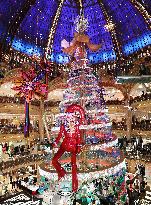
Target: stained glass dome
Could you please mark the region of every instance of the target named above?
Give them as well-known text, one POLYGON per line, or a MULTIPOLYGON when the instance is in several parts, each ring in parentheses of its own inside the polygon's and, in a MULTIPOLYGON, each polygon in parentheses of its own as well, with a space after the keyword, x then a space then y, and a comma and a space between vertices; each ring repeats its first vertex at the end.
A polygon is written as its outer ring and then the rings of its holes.
POLYGON ((61 42, 64 38, 67 42, 71 42, 75 31, 74 26, 74 22, 80 11, 80 6, 82 6, 85 17, 88 19, 89 25, 87 32, 90 38, 92 43, 98 44, 102 43, 102 46, 96 54, 88 50, 88 57, 91 63, 98 63, 116 60, 119 55, 124 56, 128 56, 150 46, 151 44, 151 19, 150 15, 151 1, 149 0, 142 1, 132 0, 75 0, 1 0, 0 5, 0 40, 2 45, 11 45, 16 50, 29 55, 38 55, 43 56, 46 50, 50 50, 49 55, 50 60, 61 64, 69 61, 69 56, 68 56, 62 52, 61 42), (47 48, 47 46, 51 46, 51 48, 47 48))

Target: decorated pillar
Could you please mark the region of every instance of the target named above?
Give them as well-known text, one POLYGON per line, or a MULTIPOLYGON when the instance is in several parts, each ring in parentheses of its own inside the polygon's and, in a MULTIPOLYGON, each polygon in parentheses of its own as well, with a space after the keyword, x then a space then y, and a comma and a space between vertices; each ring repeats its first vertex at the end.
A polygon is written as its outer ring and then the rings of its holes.
POLYGON ((131 135, 132 127, 131 129, 132 125, 131 127, 132 123, 132 113, 130 109, 128 107, 126 120, 127 124, 127 139, 130 139, 131 135))
POLYGON ((131 108, 129 104, 129 95, 127 96, 128 98, 126 100, 125 104, 127 108, 126 118, 127 132, 126 137, 127 135, 127 139, 130 139, 131 135, 132 127, 132 112, 131 108))
POLYGON ((40 141, 43 141, 44 139, 44 126, 43 121, 44 107, 44 101, 42 100, 40 100, 40 106, 39 119, 39 129, 40 137, 40 141))
POLYGON ((37 183, 40 184, 41 176, 40 175, 38 165, 37 167, 37 183))
POLYGON ((29 107, 29 101, 26 100, 25 103, 25 120, 24 131, 24 135, 27 139, 29 137, 30 133, 30 122, 29 107))
POLYGON ((130 104, 130 93, 133 86, 134 86, 132 82, 131 84, 124 84, 123 86, 124 90, 123 88, 123 93, 125 101, 125 107, 127 108, 126 115, 126 121, 127 131, 126 135, 127 139, 130 139, 131 135, 132 127, 132 108, 130 104))

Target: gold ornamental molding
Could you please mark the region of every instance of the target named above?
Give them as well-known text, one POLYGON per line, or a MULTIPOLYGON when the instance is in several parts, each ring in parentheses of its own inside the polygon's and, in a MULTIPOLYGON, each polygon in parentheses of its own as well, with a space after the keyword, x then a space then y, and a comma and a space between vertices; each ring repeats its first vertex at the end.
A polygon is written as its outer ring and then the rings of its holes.
POLYGON ((148 113, 151 112, 151 100, 148 100, 144 101, 134 102, 131 106, 137 109, 137 111, 144 111, 142 112, 147 111, 148 113))
POLYGON ((63 89, 67 88, 66 79, 64 78, 58 77, 56 78, 49 83, 49 86, 48 93, 54 90, 59 89, 63 89))
POLYGON ((132 130, 131 135, 134 136, 132 135, 137 136, 141 136, 143 138, 150 138, 151 140, 151 131, 135 130, 132 130))
POLYGON ((45 113, 46 111, 48 115, 49 111, 51 114, 59 114, 60 113, 59 106, 55 106, 53 107, 48 107, 45 109, 45 113))
POLYGON ((124 97, 124 99, 127 99, 129 96, 129 94, 134 85, 134 84, 131 83, 131 84, 126 83, 128 84, 118 84, 113 80, 106 80, 108 81, 103 81, 101 84, 101 86, 106 87, 112 87, 116 88, 116 89, 121 91, 124 97))
POLYGON ((122 137, 127 135, 127 131, 125 130, 113 130, 113 132, 112 130, 113 134, 117 135, 117 137, 122 137))
POLYGON ((123 106, 125 105, 109 105, 107 106, 108 108, 108 113, 110 114, 121 113, 125 113, 126 115, 127 109, 128 108, 123 106))

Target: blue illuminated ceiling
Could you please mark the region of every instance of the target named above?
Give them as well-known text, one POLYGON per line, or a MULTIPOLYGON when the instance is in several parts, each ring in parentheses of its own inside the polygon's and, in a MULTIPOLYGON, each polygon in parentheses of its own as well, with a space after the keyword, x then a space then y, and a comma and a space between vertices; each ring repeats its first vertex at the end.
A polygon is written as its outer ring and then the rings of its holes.
POLYGON ((0 3, 0 32, 1 38, 3 34, 4 36, 6 31, 7 32, 8 29, 10 24, 14 17, 15 17, 16 13, 20 11, 23 5, 26 0, 1 0, 0 3))
MULTIPOLYGON (((151 30, 147 21, 139 10, 131 0, 83 0, 83 8, 85 17, 89 20, 89 27, 87 31, 92 43, 102 44, 102 46, 98 52, 94 53, 88 50, 88 56, 91 63, 98 63, 111 61, 116 59, 118 54, 115 41, 117 39, 120 51, 125 56, 132 54, 147 46, 151 45, 151 30), (106 25, 108 24, 108 18, 111 19, 115 27, 116 34, 106 29, 106 25)), ((3 42, 8 37, 12 38, 12 47, 17 50, 30 55, 39 55, 43 56, 48 42, 48 37, 50 32, 58 9, 61 1, 59 0, 35 0, 35 1, 26 14, 25 17, 17 29, 15 36, 8 36, 8 28, 12 25, 16 15, 22 14, 22 7, 28 0, 0 0, 0 40, 3 42)), ((62 52, 61 41, 65 39, 70 42, 72 41, 74 33, 74 23, 75 19, 79 14, 80 8, 79 10, 80 4, 78 0, 64 0, 61 12, 58 20, 56 29, 53 37, 52 52, 50 59, 58 63, 68 63, 69 57, 62 52)), ((151 0, 144 0, 145 4, 144 7, 150 12, 151 5, 151 0)))

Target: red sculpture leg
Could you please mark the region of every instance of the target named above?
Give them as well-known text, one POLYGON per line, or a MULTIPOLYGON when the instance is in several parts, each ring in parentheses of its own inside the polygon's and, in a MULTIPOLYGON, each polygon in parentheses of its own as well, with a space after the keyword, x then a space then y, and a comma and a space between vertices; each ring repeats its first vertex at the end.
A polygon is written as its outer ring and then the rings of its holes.
POLYGON ((76 153, 72 153, 71 158, 72 172, 72 191, 75 192, 77 191, 78 187, 78 183, 77 172, 76 157, 76 153))
POLYGON ((58 180, 59 180, 63 177, 65 176, 66 172, 62 166, 61 168, 61 165, 58 161, 61 157, 65 151, 62 147, 62 145, 56 154, 55 154, 52 160, 52 164, 55 168, 58 174, 58 180))

